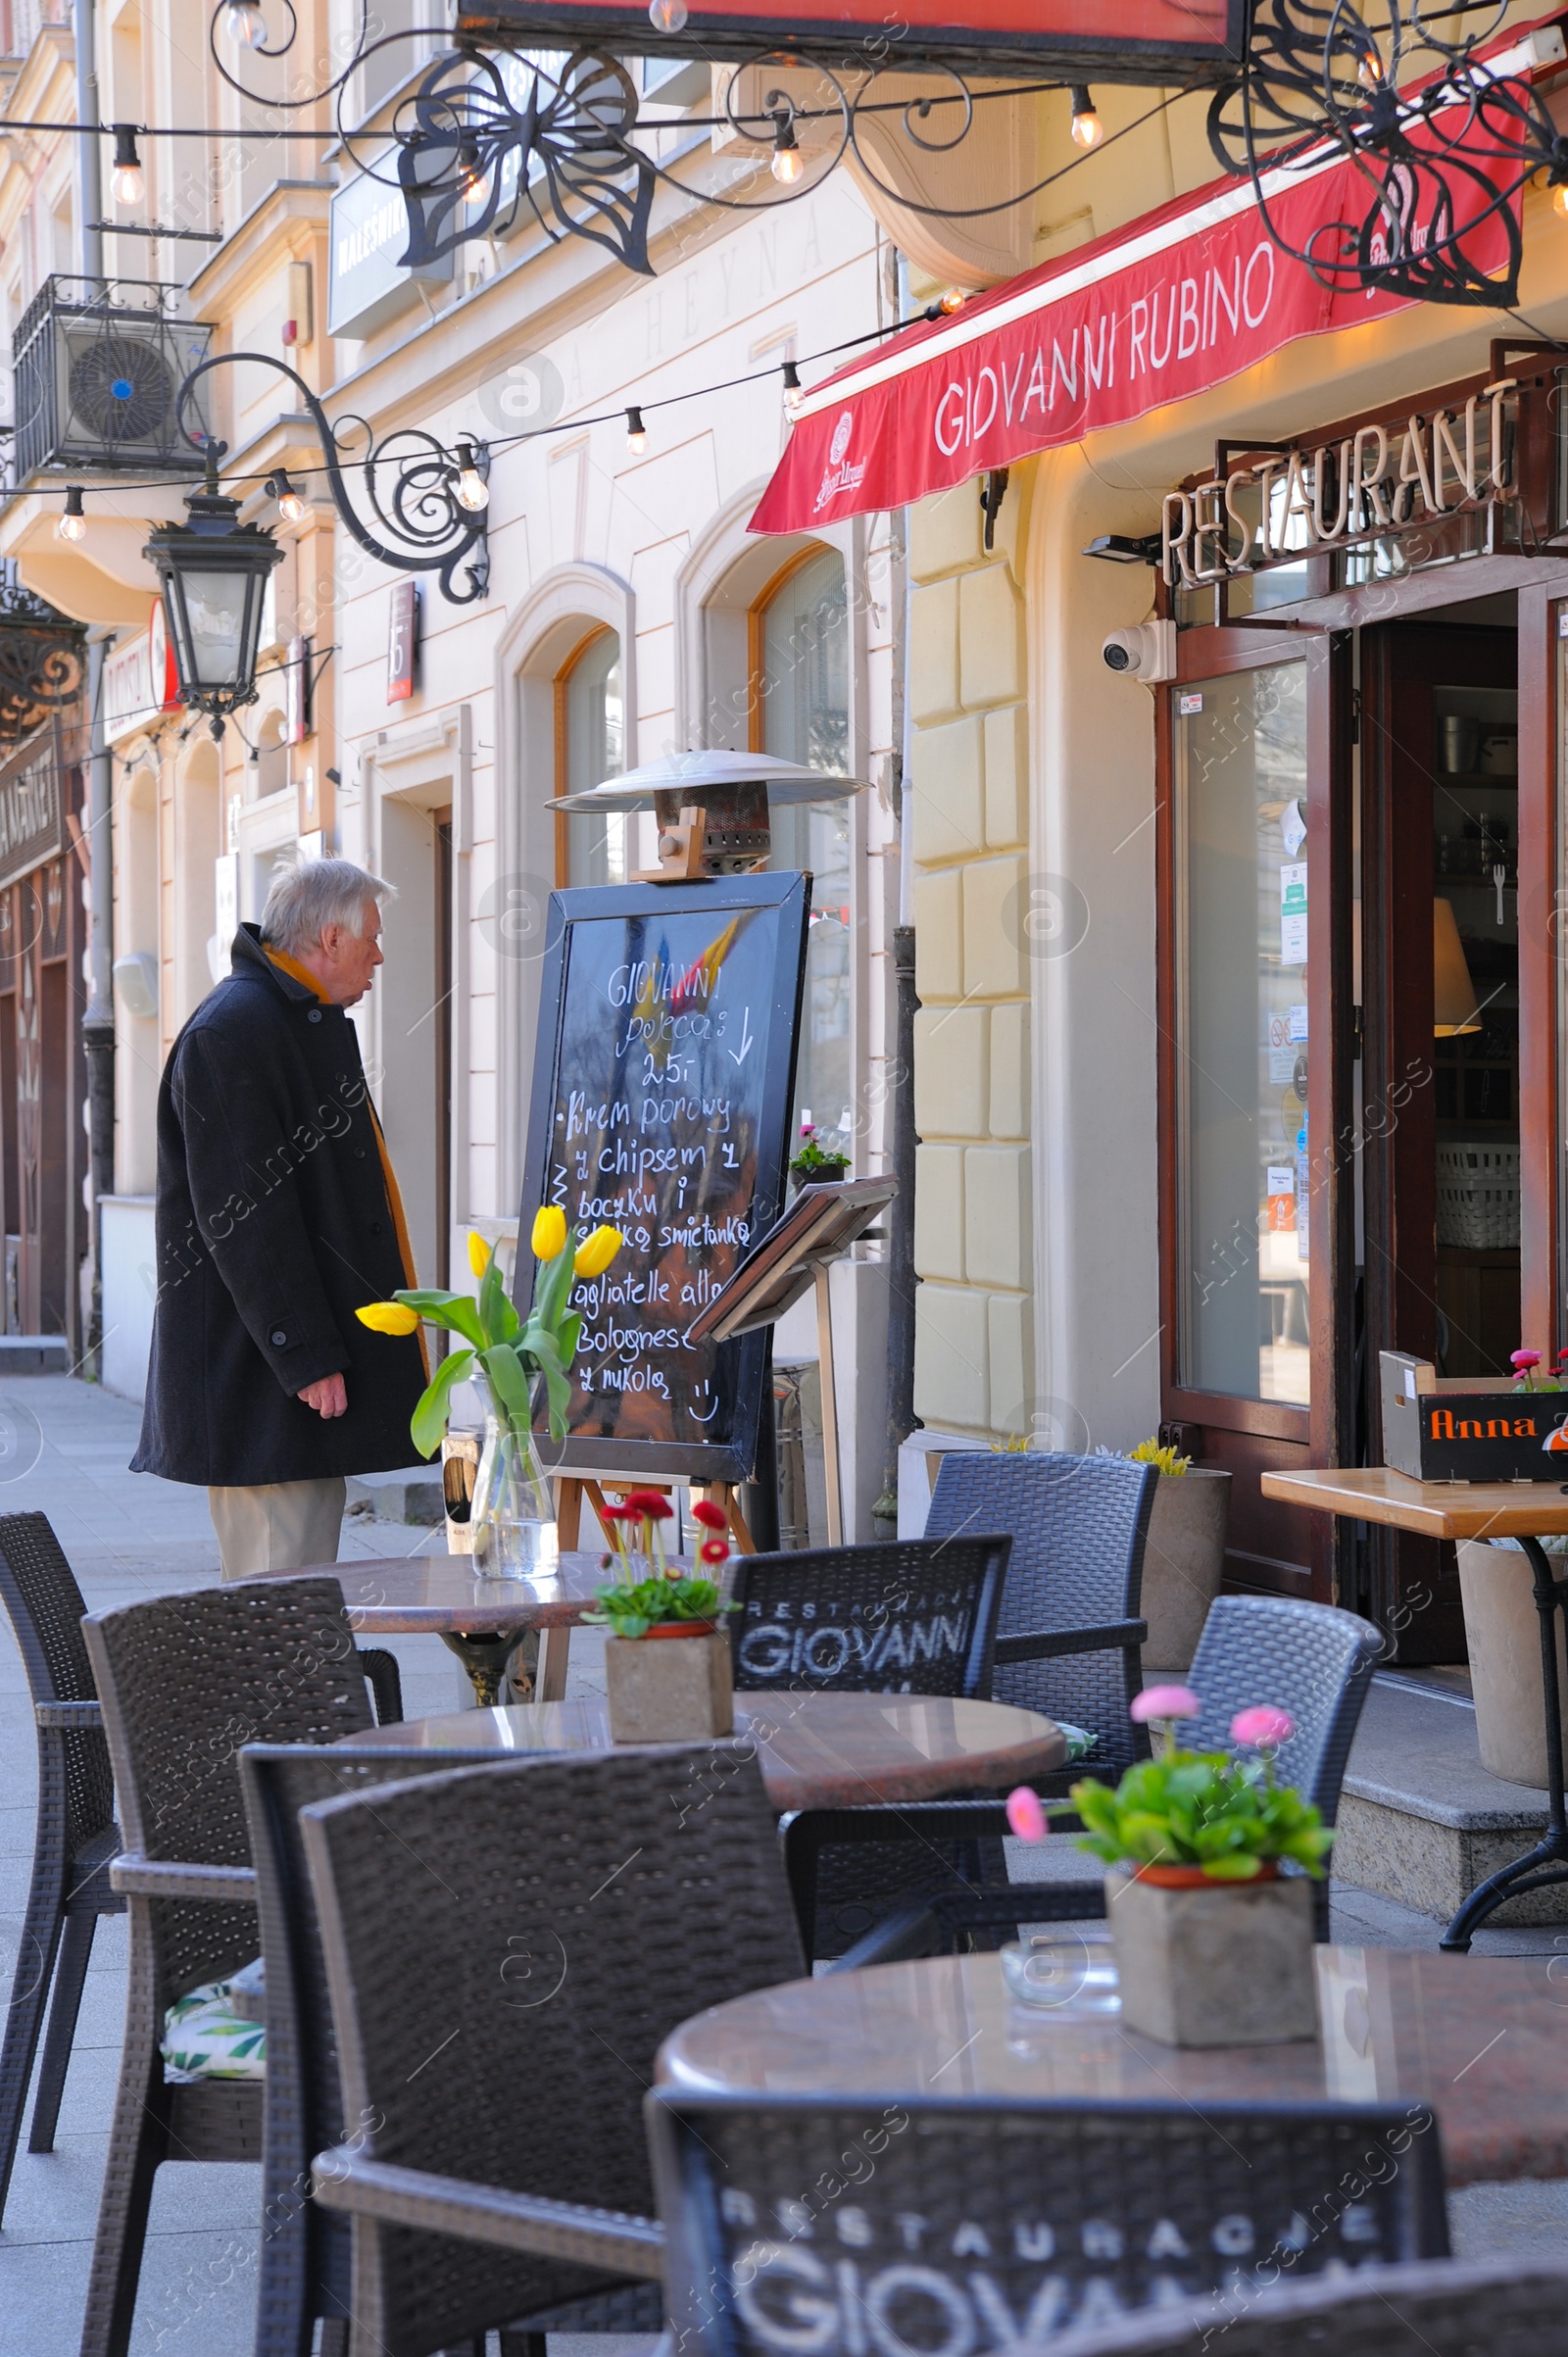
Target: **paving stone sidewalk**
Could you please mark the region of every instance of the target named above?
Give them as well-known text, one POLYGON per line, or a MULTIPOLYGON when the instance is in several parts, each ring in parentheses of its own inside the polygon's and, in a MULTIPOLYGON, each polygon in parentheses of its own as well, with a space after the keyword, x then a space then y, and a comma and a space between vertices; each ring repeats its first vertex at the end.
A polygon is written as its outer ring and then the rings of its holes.
MULTIPOLYGON (((0 1512, 40 1509, 50 1515, 91 1609, 212 1582, 219 1559, 203 1492, 129 1473, 140 1410, 71 1377, 13 1378, 0 1393, 0 1512)), ((0 2357, 71 2357, 77 2343, 123 2023, 124 1919, 110 1918, 99 1927, 53 2155, 20 2153, 0 2244, 0 2357)), ((261 2171, 233 2166, 186 2166, 158 2173, 131 2357, 251 2357, 261 2171)), ((0 1621, 0 1990, 9 1989, 30 1870, 35 1793, 35 1747, 22 1666, 7 1627, 0 1621)), ((1568 2254, 1568 2185, 1528 2185, 1471 2187, 1450 2202, 1455 2248, 1464 2255, 1516 2250, 1568 2254)), ((469 1693, 461 1669, 434 1640, 395 1639, 409 1717, 462 1707, 469 1693)), ((1436 1947, 1441 1926, 1370 1893, 1346 1891, 1336 1911, 1337 1935, 1350 1942, 1436 1947)), ((441 1550, 441 1533, 351 1518, 344 1528, 344 1557, 441 1550)), ((600 1634, 584 1630, 573 1640, 570 1693, 603 1690, 600 1634)), ((1476 1945, 1503 1952, 1551 1951, 1550 1933, 1483 1934, 1476 1945)), ((1034 1871, 1099 1870, 1068 1842, 1051 1842, 1049 1862, 1033 1852, 1034 1871)), ((584 2357, 593 2344, 578 2341, 558 2345, 551 2357, 584 2357)))

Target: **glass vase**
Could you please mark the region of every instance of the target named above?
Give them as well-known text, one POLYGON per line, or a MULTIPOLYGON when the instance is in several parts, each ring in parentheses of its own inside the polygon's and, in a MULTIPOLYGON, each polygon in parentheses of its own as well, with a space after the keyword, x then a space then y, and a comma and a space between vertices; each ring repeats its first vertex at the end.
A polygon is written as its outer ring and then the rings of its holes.
POLYGON ((531 1433, 490 1399, 486 1406, 486 1424, 469 1512, 474 1575, 482 1579, 520 1579, 555 1558, 555 1514, 547 1482, 539 1463, 531 1433))

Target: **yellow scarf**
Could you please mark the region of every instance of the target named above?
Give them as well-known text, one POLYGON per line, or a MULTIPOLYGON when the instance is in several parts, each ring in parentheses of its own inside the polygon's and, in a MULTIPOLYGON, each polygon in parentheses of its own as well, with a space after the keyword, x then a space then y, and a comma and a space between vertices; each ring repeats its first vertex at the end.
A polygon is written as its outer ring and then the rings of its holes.
MULTIPOLYGON (((373 1101, 367 1088, 366 1105, 370 1116, 407 1288, 414 1291, 418 1287, 416 1266, 401 1195, 373 1101)), ((328 994, 308 968, 288 954, 264 944, 265 955, 273 965, 310 990, 322 1005, 332 1004, 328 994)), ((417 1334, 427 1378, 429 1373, 428 1350, 422 1325, 417 1334)))

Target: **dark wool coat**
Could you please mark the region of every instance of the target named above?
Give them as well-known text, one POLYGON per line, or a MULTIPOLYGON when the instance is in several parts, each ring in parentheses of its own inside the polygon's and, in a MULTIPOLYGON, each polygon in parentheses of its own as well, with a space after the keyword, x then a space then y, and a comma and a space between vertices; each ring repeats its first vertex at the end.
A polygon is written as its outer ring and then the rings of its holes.
POLYGON ((263 1485, 403 1467, 415 1457, 409 1419, 425 1382, 417 1337, 383 1337, 359 1324, 354 1310, 406 1285, 354 1023, 342 1008, 319 1004, 306 987, 270 965, 250 924, 234 940, 231 975, 204 1001, 175 1040, 159 1095, 156 1227, 159 1282, 143 1430, 132 1467, 182 1482, 226 1486, 263 1485), (347 1414, 326 1420, 295 1395, 333 1372, 345 1374, 347 1414))

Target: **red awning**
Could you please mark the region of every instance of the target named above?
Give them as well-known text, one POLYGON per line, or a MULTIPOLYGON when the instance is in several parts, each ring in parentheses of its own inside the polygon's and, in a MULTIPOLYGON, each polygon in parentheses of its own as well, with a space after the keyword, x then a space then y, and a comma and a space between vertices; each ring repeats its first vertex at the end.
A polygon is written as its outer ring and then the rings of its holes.
MULTIPOLYGON (((1291 341, 1394 314, 1414 298, 1372 291, 1331 292, 1270 240, 1249 182, 1227 177, 970 302, 955 317, 906 331, 809 392, 799 408, 788 447, 749 525, 760 534, 803 531, 914 500, 1192 395, 1249 368, 1291 341)), ((1317 228, 1360 216, 1368 202, 1366 178, 1337 151, 1319 163, 1266 174, 1270 214, 1283 237, 1299 252, 1317 228)), ((1505 225, 1494 216, 1478 233, 1480 267, 1501 269, 1505 260, 1505 225)), ((1490 61, 1494 72, 1518 71, 1511 51, 1490 61)))

